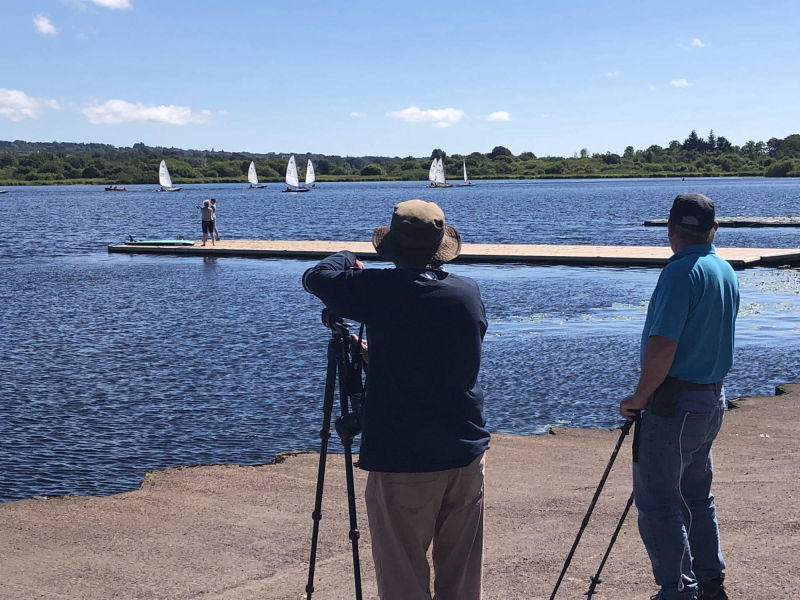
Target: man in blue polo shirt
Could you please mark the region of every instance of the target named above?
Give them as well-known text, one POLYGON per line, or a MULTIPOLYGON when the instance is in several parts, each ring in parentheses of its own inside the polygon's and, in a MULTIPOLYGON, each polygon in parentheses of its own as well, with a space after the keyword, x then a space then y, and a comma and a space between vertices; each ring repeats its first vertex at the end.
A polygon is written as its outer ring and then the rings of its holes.
POLYGON ((722 382, 733 362, 735 320, 739 304, 738 280, 731 266, 717 255, 712 244, 717 228, 713 201, 699 193, 677 195, 671 208, 667 232, 673 255, 662 272, 650 301, 641 342, 641 372, 635 392, 620 402, 620 413, 629 420, 643 410, 640 426, 638 459, 633 468, 634 497, 639 514, 639 531, 649 555, 656 583, 662 589, 651 599, 676 600, 728 600, 723 583, 725 564, 721 553, 714 498, 710 491, 712 479, 712 444, 721 426, 726 405, 722 382))
POLYGON ((379 596, 384 600, 431 600, 429 567, 426 552, 433 543, 434 597, 441 600, 479 600, 481 596, 484 513, 484 456, 490 437, 482 412, 484 395, 477 380, 482 342, 488 324, 477 284, 470 279, 445 272, 440 266, 458 256, 461 245, 459 231, 445 223, 444 214, 435 203, 411 200, 396 204, 390 226, 376 227, 372 241, 379 255, 395 263, 395 269, 365 269, 351 252, 343 251, 326 258, 303 274, 303 288, 319 297, 334 313, 366 323, 368 343, 368 368, 367 399, 360 417, 363 429, 358 466, 370 472, 365 493, 379 596))

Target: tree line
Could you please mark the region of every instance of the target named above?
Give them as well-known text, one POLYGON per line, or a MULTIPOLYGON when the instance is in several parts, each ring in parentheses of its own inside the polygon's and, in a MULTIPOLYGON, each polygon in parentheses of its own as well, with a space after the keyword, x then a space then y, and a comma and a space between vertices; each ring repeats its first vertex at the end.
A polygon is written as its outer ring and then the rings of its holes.
MULTIPOLYGON (((515 155, 503 146, 494 147, 490 152, 448 155, 440 149, 434 149, 429 157, 344 156, 294 153, 302 174, 307 160, 313 160, 318 181, 401 180, 426 180, 431 158, 443 158, 447 178, 460 178, 465 162, 470 179, 527 179, 552 178, 736 176, 800 177, 800 133, 737 146, 712 131, 704 138, 693 130, 683 142, 674 139, 666 146, 652 145, 645 149, 626 148, 623 153, 592 153, 585 147, 571 157, 537 156, 530 151, 515 155)), ((159 161, 166 160, 174 183, 210 183, 245 182, 250 160, 255 162, 260 181, 283 181, 289 153, 254 153, 195 150, 146 146, 142 143, 122 148, 104 144, 60 142, 28 142, 18 141, 0 141, 0 185, 49 184, 156 184, 159 161)))

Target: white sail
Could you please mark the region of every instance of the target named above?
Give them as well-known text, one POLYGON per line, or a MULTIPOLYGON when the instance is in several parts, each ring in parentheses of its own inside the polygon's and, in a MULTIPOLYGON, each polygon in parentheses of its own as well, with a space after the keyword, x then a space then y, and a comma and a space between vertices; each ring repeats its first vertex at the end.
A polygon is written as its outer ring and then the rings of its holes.
POLYGON ((434 183, 438 186, 442 186, 446 185, 446 181, 444 171, 443 163, 441 157, 437 161, 435 175, 434 183))
POLYGON ((285 179, 287 186, 299 187, 299 182, 296 164, 294 155, 292 155, 289 160, 286 171, 286 175, 285 179))
POLYGON ((251 161, 248 172, 248 180, 251 185, 258 185, 258 179, 254 163, 255 162, 251 161))
POLYGON ((309 158, 307 165, 305 180, 305 185, 310 185, 314 184, 315 180, 315 173, 313 165, 311 160, 309 158))
POLYGON ((432 161, 430 169, 429 168, 428 180, 432 182, 435 182, 435 178, 437 167, 437 159, 434 158, 432 161))
POLYGON ((463 160, 463 179, 465 183, 468 183, 468 180, 466 167, 465 160, 463 160))
POLYGON ((159 183, 161 187, 168 188, 172 188, 172 183, 171 178, 165 162, 166 161, 162 160, 159 167, 159 183))

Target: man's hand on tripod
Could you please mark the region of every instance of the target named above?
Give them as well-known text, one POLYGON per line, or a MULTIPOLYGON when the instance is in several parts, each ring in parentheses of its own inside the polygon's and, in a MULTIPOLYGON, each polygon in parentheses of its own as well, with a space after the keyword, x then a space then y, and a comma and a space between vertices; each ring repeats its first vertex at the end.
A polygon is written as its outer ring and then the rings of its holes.
POLYGON ((647 405, 647 397, 644 397, 634 394, 623 399, 620 403, 620 407, 619 409, 621 416, 628 420, 632 420, 638 416, 647 405))
MULTIPOLYGON (((360 345, 360 349, 359 349, 362 362, 367 366, 369 365, 368 345, 366 339, 361 339, 360 345)), ((359 337, 354 334, 350 334, 351 348, 351 354, 355 358, 354 354, 357 346, 359 342, 359 337)))

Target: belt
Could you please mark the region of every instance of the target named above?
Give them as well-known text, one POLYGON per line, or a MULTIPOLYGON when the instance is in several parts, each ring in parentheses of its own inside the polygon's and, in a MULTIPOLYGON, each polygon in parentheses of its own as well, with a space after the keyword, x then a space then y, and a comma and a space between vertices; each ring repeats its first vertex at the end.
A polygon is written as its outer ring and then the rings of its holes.
POLYGON ((690 391, 708 391, 717 394, 721 391, 722 381, 704 384, 683 380, 668 376, 654 392, 649 401, 647 410, 653 414, 660 417, 674 417, 679 395, 683 392, 690 391))
POLYGON ((721 381, 709 383, 699 383, 683 380, 668 376, 662 385, 666 384, 676 391, 702 391, 715 390, 719 386, 721 386, 723 382, 721 381))

